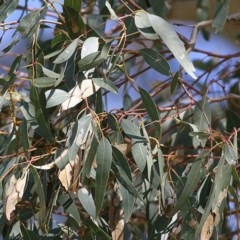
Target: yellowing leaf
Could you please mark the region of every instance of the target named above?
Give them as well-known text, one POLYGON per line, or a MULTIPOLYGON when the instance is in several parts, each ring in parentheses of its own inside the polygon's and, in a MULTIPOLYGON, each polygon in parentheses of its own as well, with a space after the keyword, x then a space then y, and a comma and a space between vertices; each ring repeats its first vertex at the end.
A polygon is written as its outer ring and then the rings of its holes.
POLYGON ((4 191, 4 208, 6 216, 6 217, 9 221, 11 218, 11 214, 16 208, 16 204, 21 200, 23 195, 27 177, 28 173, 28 171, 27 171, 22 174, 21 178, 17 179, 15 175, 13 174, 10 176, 5 186, 4 191))

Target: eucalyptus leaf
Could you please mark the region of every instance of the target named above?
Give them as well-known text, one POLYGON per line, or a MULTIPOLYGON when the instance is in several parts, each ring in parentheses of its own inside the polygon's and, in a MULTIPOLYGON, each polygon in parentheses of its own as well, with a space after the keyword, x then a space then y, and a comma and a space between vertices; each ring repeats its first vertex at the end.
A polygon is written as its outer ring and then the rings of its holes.
POLYGON ((0 6, 0 22, 3 22, 4 21, 6 17, 10 16, 15 9, 17 8, 19 1, 20 0, 8 0, 6 1, 2 4, 0 6))
POLYGON ((149 48, 143 48, 145 49, 140 49, 140 53, 143 57, 146 62, 155 70, 164 75, 169 76, 170 74, 170 67, 168 63, 165 58, 153 49, 149 48))
POLYGON ((96 216, 96 209, 93 199, 92 194, 87 190, 89 189, 87 189, 83 187, 84 188, 79 189, 78 192, 78 197, 80 201, 83 206, 83 207, 89 215, 93 218, 97 217, 96 216))
POLYGON ((106 188, 108 179, 109 178, 109 174, 112 161, 112 148, 108 140, 104 137, 100 140, 97 150, 96 158, 97 164, 96 174, 95 193, 95 198, 96 212, 97 216, 100 213, 102 206, 104 198, 106 188))
POLYGON ((65 101, 70 98, 71 95, 67 92, 63 90, 59 89, 53 89, 45 92, 46 102, 47 102, 46 107, 46 108, 50 108, 61 104, 65 101))
POLYGON ((142 10, 138 10, 135 16, 135 23, 137 27, 141 33, 144 29, 144 33, 147 38, 152 39, 156 39, 159 35, 163 41, 187 73, 194 79, 196 79, 196 77, 194 73, 195 69, 192 63, 189 58, 183 42, 182 42, 173 28, 169 23, 160 17, 157 16, 152 14, 148 14, 148 13, 142 10), (146 32, 146 29, 153 29, 154 31, 155 32, 151 33, 146 32))
POLYGON ((33 81, 32 82, 35 87, 42 88, 46 88, 54 86, 56 82, 56 78, 48 77, 42 77, 38 78, 33 79, 33 81))
POLYGON ((63 50, 54 61, 55 64, 59 64, 62 63, 66 61, 73 55, 76 50, 78 46, 79 40, 79 38, 77 38, 71 42, 66 49, 63 50))
POLYGON ((228 0, 225 0, 221 1, 217 1, 217 3, 213 19, 212 26, 214 28, 216 28, 215 33, 218 33, 222 31, 226 22, 228 15, 229 9, 229 5, 230 1, 228 0))
POLYGON ((143 104, 149 115, 149 116, 153 122, 159 136, 160 136, 161 131, 160 120, 159 114, 156 106, 154 102, 148 92, 142 88, 139 87, 139 92, 140 92, 143 103, 143 104))

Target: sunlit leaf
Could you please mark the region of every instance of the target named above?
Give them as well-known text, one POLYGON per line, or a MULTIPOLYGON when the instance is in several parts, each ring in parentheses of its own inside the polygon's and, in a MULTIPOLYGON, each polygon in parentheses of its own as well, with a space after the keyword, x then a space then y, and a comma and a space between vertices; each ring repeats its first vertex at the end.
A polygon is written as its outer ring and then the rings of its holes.
POLYGON ((83 207, 89 215, 93 218, 97 217, 96 216, 96 210, 92 195, 85 187, 81 188, 80 188, 78 192, 78 197, 80 201, 83 206, 83 207))
POLYGON ((22 198, 24 191, 28 174, 28 170, 24 170, 22 175, 18 180, 14 174, 12 174, 10 175, 4 189, 4 197, 5 201, 4 202, 4 206, 6 217, 9 221, 11 218, 11 213, 16 209, 16 205, 22 198))
POLYGON ((47 103, 46 108, 50 108, 61 104, 65 101, 70 98, 70 94, 67 92, 63 90, 59 89, 51 89, 53 90, 49 90, 45 92, 46 101, 47 103))
MULTIPOLYGON (((205 208, 200 222, 196 231, 196 237, 202 230, 203 226, 205 223, 210 212, 213 211, 216 206, 220 207, 221 203, 218 206, 218 201, 223 199, 219 199, 219 194, 225 192, 230 182, 230 179, 232 171, 232 166, 225 162, 225 160, 224 156, 222 156, 217 166, 217 168, 213 184, 213 188, 211 190, 209 198, 207 204, 205 208)), ((224 205, 222 209, 218 208, 218 216, 221 220, 223 212, 225 206, 224 205)))
POLYGON ((135 24, 139 31, 148 39, 153 39, 151 40, 159 39, 159 37, 158 35, 153 28, 150 22, 148 15, 148 13, 142 10, 141 11, 137 11, 134 18, 135 24))
POLYGON ((96 157, 97 163, 96 177, 95 188, 95 196, 96 214, 99 214, 99 211, 100 213, 103 202, 106 188, 108 179, 109 178, 109 174, 112 161, 112 148, 108 140, 104 137, 100 140, 99 145, 97 151, 96 157))
POLYGON ((75 106, 83 100, 92 95, 97 91, 100 87, 94 83, 91 79, 86 79, 82 81, 80 85, 78 85, 69 91, 70 98, 62 103, 61 108, 62 111, 66 110, 75 106))
POLYGON ((156 39, 156 37, 160 36, 163 41, 187 73, 194 79, 196 79, 196 77, 194 73, 195 69, 192 63, 189 58, 183 42, 182 42, 173 28, 169 23, 160 17, 148 13, 142 10, 136 12, 135 18, 135 22, 137 27, 141 32, 145 29, 149 29, 149 27, 153 29, 156 33, 145 33, 146 31, 144 32, 145 36, 149 38, 150 39, 156 39))
POLYGON ((111 19, 114 20, 118 20, 118 18, 115 12, 112 8, 108 1, 107 0, 105 4, 108 9, 108 11, 109 11, 111 15, 111 19))
POLYGON ((230 143, 225 143, 224 148, 224 153, 225 153, 224 155, 229 165, 235 165, 237 162, 239 158, 238 155, 238 151, 235 149, 233 147, 230 143))
POLYGON ((79 40, 79 38, 77 38, 71 42, 66 49, 63 50, 54 61, 55 64, 59 64, 64 62, 66 61, 73 55, 77 48, 79 40))

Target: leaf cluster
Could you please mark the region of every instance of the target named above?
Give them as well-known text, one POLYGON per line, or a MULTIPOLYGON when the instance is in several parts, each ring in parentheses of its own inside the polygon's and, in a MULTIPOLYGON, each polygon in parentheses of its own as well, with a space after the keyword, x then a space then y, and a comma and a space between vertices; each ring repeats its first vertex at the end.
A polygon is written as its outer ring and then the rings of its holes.
POLYGON ((15 56, 10 67, 6 68, 0 79, 0 212, 0 231, 4 239, 165 239, 205 239, 231 233, 224 225, 229 213, 226 209, 228 203, 234 203, 236 208, 231 211, 238 213, 238 189, 240 185, 238 160, 239 130, 239 87, 235 80, 239 77, 239 63, 234 61, 240 54, 219 55, 194 46, 198 43, 197 33, 201 30, 206 38, 210 36, 209 26, 217 32, 222 31, 228 18, 229 1, 218 1, 212 20, 206 22, 207 10, 206 0, 198 1, 198 11, 202 9, 199 21, 192 28, 191 39, 187 39, 176 31, 172 23, 165 19, 170 10, 166 1, 117 1, 71 1, 41 1, 42 7, 36 10, 26 9, 18 5, 18 0, 1 2, 0 9, 3 32, 11 31, 7 17, 20 9, 24 13, 14 24, 14 39, 2 50, 3 56, 11 53, 15 56), (50 40, 41 39, 41 32, 45 29, 51 29, 53 34, 50 40), (20 43, 27 47, 22 54, 14 54, 13 49, 20 43), (200 52, 202 56, 192 61, 189 52, 200 52), (216 78, 228 84, 227 88, 216 78), (48 16, 54 16, 54 20, 49 20, 48 16))

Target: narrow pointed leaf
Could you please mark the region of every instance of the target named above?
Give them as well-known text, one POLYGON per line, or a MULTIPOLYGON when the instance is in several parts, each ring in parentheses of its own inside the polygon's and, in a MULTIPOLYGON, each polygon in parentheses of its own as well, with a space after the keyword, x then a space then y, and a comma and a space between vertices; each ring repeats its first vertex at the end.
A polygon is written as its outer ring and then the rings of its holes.
POLYGON ((21 34, 23 38, 29 37, 33 37, 32 36, 37 30, 38 29, 40 20, 43 18, 47 10, 47 7, 43 7, 45 8, 39 10, 33 11, 28 14, 22 18, 17 29, 21 34))
POLYGON ((154 123, 154 125, 157 131, 158 135, 161 133, 161 129, 159 115, 157 108, 154 102, 148 92, 142 88, 139 87, 139 92, 140 92, 143 103, 144 106, 149 115, 149 116, 154 123))
POLYGON ((44 74, 48 77, 53 78, 59 78, 60 74, 46 68, 42 66, 42 70, 44 74))
POLYGON ((55 78, 47 77, 39 77, 41 78, 36 78, 33 80, 33 84, 35 87, 42 88, 46 88, 54 86, 56 82, 56 79, 55 78))
POLYGON ((213 20, 212 25, 213 28, 216 28, 215 33, 218 33, 222 31, 226 22, 228 16, 229 8, 229 0, 225 0, 223 1, 217 1, 217 6, 215 11, 213 20))
POLYGON ((30 166, 30 171, 33 177, 34 181, 34 185, 33 189, 37 194, 39 198, 39 202, 41 210, 40 211, 41 221, 43 221, 45 220, 46 212, 46 201, 44 191, 44 187, 42 183, 41 179, 37 171, 34 167, 30 166))
POLYGON ((46 108, 50 108, 61 104, 65 101, 70 98, 70 94, 67 92, 63 90, 57 89, 52 89, 54 90, 49 90, 45 92, 46 102, 47 102, 46 107, 46 108))
POLYGON ((104 137, 103 137, 100 142, 97 151, 96 159, 97 161, 96 177, 95 190, 95 198, 96 212, 97 216, 100 213, 103 202, 107 184, 109 176, 111 164, 112 162, 112 148, 108 140, 104 137))
POLYGON ((152 39, 156 39, 156 37, 160 36, 163 41, 187 73, 194 79, 196 79, 196 77, 194 73, 195 69, 192 63, 189 58, 183 42, 182 42, 173 28, 171 24, 170 24, 162 18, 152 14, 148 14, 148 13, 142 10, 136 12, 135 19, 135 23, 140 32, 144 34, 147 38, 152 39), (152 32, 148 32, 148 30, 150 31, 152 32))
POLYGON ((97 217, 96 216, 96 210, 92 195, 87 189, 83 187, 84 188, 79 189, 78 192, 78 197, 80 201, 83 206, 83 207, 89 215, 93 218, 97 217))
POLYGON ((202 174, 203 168, 204 153, 203 151, 202 158, 198 157, 201 159, 196 159, 195 162, 193 162, 190 170, 187 176, 187 182, 186 182, 183 190, 171 214, 173 216, 184 206, 191 196, 194 191, 196 187, 199 182, 200 178, 202 174))
POLYGON ((153 49, 147 48, 145 48, 140 50, 140 54, 142 55, 144 59, 150 66, 151 67, 155 70, 164 75, 169 76, 170 74, 170 67, 168 63, 162 55, 161 55, 153 49))
POLYGON ((8 16, 17 8, 19 0, 7 0, 9 1, 5 1, 2 5, 1 3, 0 12, 0 22, 3 22, 7 16, 8 16))
POLYGON ((66 49, 64 49, 54 61, 55 64, 59 64, 64 62, 66 61, 73 55, 77 48, 79 40, 79 38, 76 38, 76 39, 72 41, 66 49))
POLYGON ((42 136, 46 138, 47 141, 51 142, 52 140, 51 132, 49 124, 46 120, 45 117, 44 111, 43 104, 44 103, 40 102, 44 100, 40 98, 37 90, 33 85, 31 88, 31 94, 30 92, 31 99, 35 107, 35 117, 39 125, 39 127, 41 131, 42 136))

